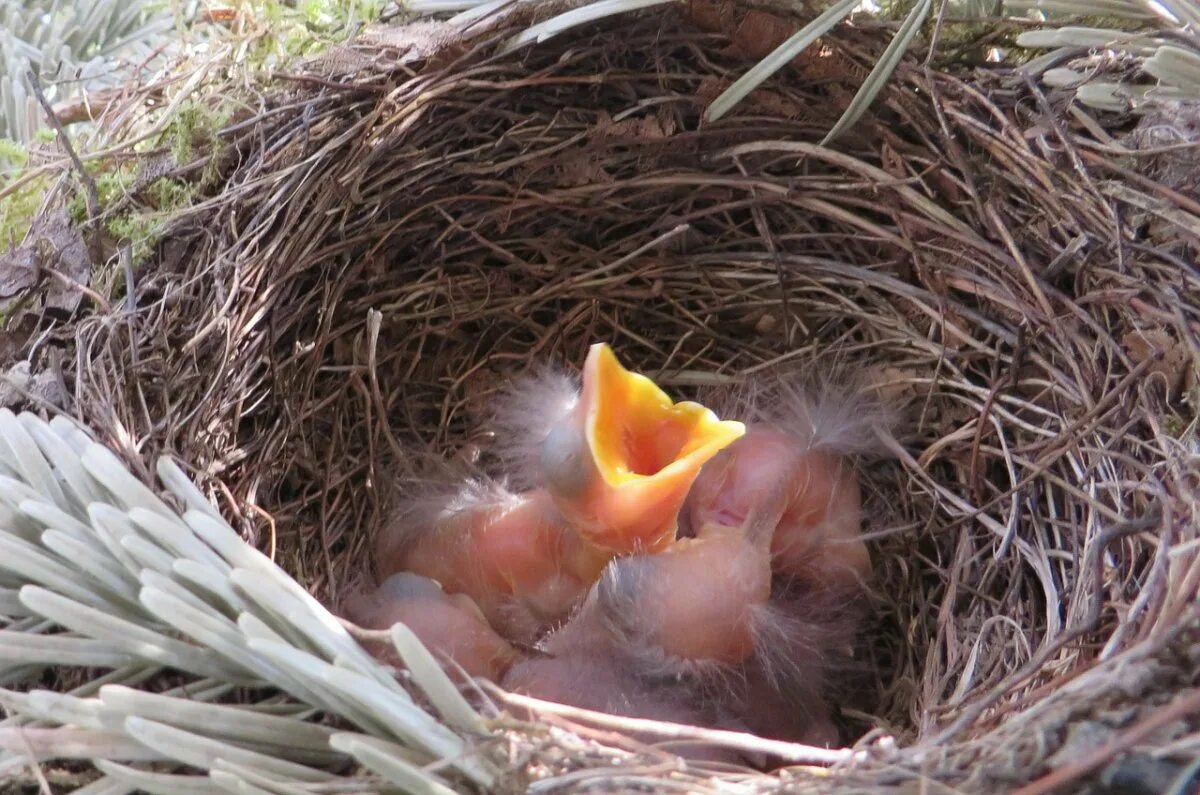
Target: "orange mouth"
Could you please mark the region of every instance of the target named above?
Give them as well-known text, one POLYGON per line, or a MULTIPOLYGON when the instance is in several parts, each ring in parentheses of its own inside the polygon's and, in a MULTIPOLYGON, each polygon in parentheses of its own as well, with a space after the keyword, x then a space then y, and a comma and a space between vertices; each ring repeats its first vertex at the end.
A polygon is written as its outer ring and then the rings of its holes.
POLYGON ((648 377, 624 369, 609 346, 602 343, 591 347, 583 372, 583 388, 577 420, 581 424, 592 472, 580 494, 556 494, 556 501, 590 542, 618 553, 660 549, 674 538, 679 510, 702 465, 746 432, 741 422, 721 420, 709 409, 694 402, 675 402, 648 377))

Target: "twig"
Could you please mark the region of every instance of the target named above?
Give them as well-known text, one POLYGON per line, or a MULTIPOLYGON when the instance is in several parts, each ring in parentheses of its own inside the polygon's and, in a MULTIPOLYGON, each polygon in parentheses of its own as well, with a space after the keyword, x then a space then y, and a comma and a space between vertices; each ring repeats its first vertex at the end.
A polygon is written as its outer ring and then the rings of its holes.
POLYGON ((88 172, 73 146, 63 126, 59 121, 45 95, 35 71, 29 70, 27 75, 36 98, 44 110, 48 121, 56 133, 58 140, 73 163, 85 187, 89 221, 93 220, 99 216, 100 206, 98 188, 93 178, 88 172))
POLYGON ((696 740, 726 748, 778 757, 794 764, 835 765, 870 759, 868 752, 849 749, 828 749, 762 738, 751 734, 706 728, 656 720, 624 717, 556 703, 505 691, 498 687, 485 683, 485 688, 501 702, 537 713, 557 715, 581 722, 618 730, 624 733, 642 733, 672 740, 696 740))
POLYGON ((1045 795, 1074 782, 1132 747, 1162 727, 1200 711, 1200 688, 1187 693, 1119 735, 1114 739, 1074 762, 1064 766, 1016 791, 1015 795, 1045 795))
POLYGON ((136 367, 139 363, 139 346, 136 331, 135 319, 137 310, 136 305, 135 274, 132 259, 132 244, 127 240, 122 240, 118 247, 119 260, 124 272, 126 291, 125 317, 128 328, 131 361, 136 367))
POLYGON ((27 76, 35 96, 45 113, 48 122, 55 131, 58 141, 71 160, 78 173, 85 190, 85 199, 88 213, 87 226, 89 230, 89 244, 94 265, 101 261, 102 249, 98 235, 97 220, 100 216, 101 208, 97 184, 92 176, 87 170, 72 144, 66 131, 44 93, 38 75, 32 70, 28 70, 27 76))

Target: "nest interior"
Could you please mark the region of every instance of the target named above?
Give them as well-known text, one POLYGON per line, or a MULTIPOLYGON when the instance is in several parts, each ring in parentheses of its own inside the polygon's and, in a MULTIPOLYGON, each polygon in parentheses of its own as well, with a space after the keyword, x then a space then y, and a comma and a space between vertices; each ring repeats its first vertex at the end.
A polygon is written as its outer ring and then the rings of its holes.
MULTIPOLYGON (((882 47, 869 32, 844 32, 806 53, 720 123, 700 123, 705 104, 796 23, 744 7, 692 5, 685 9, 614 18, 507 56, 493 46, 523 21, 508 19, 467 35, 433 22, 378 31, 260 90, 220 134, 218 192, 173 222, 167 241, 136 274, 136 313, 95 311, 57 331, 78 344, 77 367, 68 369, 79 415, 140 466, 164 450, 179 456, 245 531, 312 592, 331 602, 369 574, 371 533, 387 515, 389 490, 412 450, 474 460, 488 445, 476 422, 505 377, 541 360, 577 365, 591 341, 610 340, 625 360, 684 397, 711 383, 734 383, 778 363, 804 365, 829 354, 870 370, 893 398, 910 406, 890 458, 863 471, 877 511, 870 531, 882 598, 859 652, 872 672, 850 714, 858 726, 895 734, 904 746, 937 750, 920 769, 991 781, 1026 778, 1069 741, 1067 724, 1095 715, 1113 734, 1138 723, 1117 706, 1162 703, 1189 675, 1173 662, 1197 590, 1194 448, 1189 441, 1200 309, 1194 230, 1172 218, 1173 193, 1116 156, 1112 137, 1050 110, 1066 102, 1007 72, 958 77, 905 63, 866 119, 833 148, 819 145, 882 47)), ((1116 119, 1112 134, 1124 137, 1134 123, 1116 119)))

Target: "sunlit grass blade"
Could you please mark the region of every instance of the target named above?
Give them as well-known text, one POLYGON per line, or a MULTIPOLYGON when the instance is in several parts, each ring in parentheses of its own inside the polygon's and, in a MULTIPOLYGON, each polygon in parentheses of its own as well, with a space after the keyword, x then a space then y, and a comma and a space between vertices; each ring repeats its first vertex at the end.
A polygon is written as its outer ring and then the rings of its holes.
POLYGON ((95 762, 98 769, 105 773, 113 781, 121 785, 154 795, 223 795, 224 791, 207 776, 183 775, 152 772, 98 758, 95 762))
POLYGON ((569 29, 608 17, 669 3, 681 2, 679 0, 601 0, 553 17, 541 23, 533 25, 507 41, 502 48, 502 52, 510 52, 532 43, 541 43, 569 29))
POLYGON ((1200 27, 1200 3, 1195 0, 1158 0, 1150 5, 1160 8, 1168 13, 1181 23, 1195 27, 1200 27))
POLYGON ((108 594, 123 601, 128 605, 136 605, 137 597, 136 583, 129 575, 127 570, 108 556, 105 550, 97 550, 95 546, 80 541, 75 537, 56 530, 47 530, 42 536, 43 545, 61 557, 68 560, 88 560, 91 564, 86 575, 108 591, 108 594))
POLYGON ((124 509, 142 508, 170 518, 174 515, 168 506, 146 486, 132 474, 114 453, 99 444, 91 444, 81 457, 81 461, 86 471, 110 493, 123 503, 124 509))
POLYGON ((128 652, 107 642, 63 635, 38 635, 0 630, 0 664, 13 663, 109 668, 116 668, 130 664, 135 660, 128 652))
POLYGON ((156 466, 156 472, 166 488, 183 502, 187 510, 195 510, 206 514, 211 518, 221 521, 221 516, 176 462, 167 456, 163 456, 158 459, 156 466))
POLYGON ((376 739, 348 733, 334 735, 331 741, 334 747, 353 756, 366 767, 406 792, 416 795, 453 795, 454 791, 442 781, 404 759, 401 755, 393 752, 394 746, 376 739))
POLYGON ((712 122, 720 119, 750 93, 814 42, 851 14, 860 4, 859 0, 839 0, 751 68, 713 101, 704 114, 704 121, 712 122))
POLYGON ((243 674, 221 663, 212 651, 175 640, 131 621, 120 618, 106 611, 86 606, 41 587, 27 586, 20 591, 21 601, 33 612, 80 634, 107 641, 150 663, 171 667, 203 676, 210 676, 233 681, 244 681, 243 674))
POLYGON ((1162 39, 1153 38, 1145 34, 1117 29, 1091 28, 1067 26, 1065 27, 1027 31, 1020 34, 1016 40, 1017 46, 1034 49, 1065 47, 1098 48, 1112 49, 1142 55, 1150 55, 1163 43, 1162 39))
POLYGON ((875 65, 845 111, 828 133, 822 143, 828 145, 859 120, 889 81, 911 43, 919 31, 931 9, 933 0, 920 0, 907 16, 901 27, 875 65))
MULTIPOLYGON (((236 792, 262 792, 271 795, 314 795, 314 791, 317 787, 326 792, 348 792, 362 787, 362 779, 335 779, 316 786, 310 786, 297 782, 291 782, 265 774, 261 771, 248 766, 223 759, 216 759, 209 774, 214 781, 227 788, 229 784, 235 782, 236 792)), ((333 751, 331 745, 331 752, 337 754, 343 760, 349 756, 340 751, 333 751)))
POLYGON ((94 608, 114 608, 113 604, 82 583, 79 578, 67 565, 41 548, 9 535, 0 534, 0 568, 17 575, 26 582, 44 586, 55 592, 65 594, 78 601, 94 608))
POLYGON ((333 756, 328 739, 336 733, 334 729, 309 722, 263 714, 243 707, 211 704, 159 695, 119 685, 108 685, 100 689, 99 701, 111 710, 129 715, 137 715, 176 727, 234 741, 278 745, 287 753, 287 749, 320 752, 333 756))
POLYGON ((168 757, 201 769, 208 769, 212 759, 220 758, 248 765, 264 772, 299 781, 314 782, 328 781, 337 777, 331 773, 271 756, 143 718, 132 716, 125 720, 126 731, 134 739, 168 757))
POLYGON ((169 756, 134 739, 116 732, 68 727, 53 728, 23 727, 16 728, 0 727, 0 750, 11 752, 27 760, 34 761, 74 759, 119 759, 129 761, 155 761, 169 756))
POLYGON ((45 499, 57 504, 63 504, 66 498, 57 479, 43 456, 36 442, 12 412, 7 409, 0 409, 0 453, 8 463, 15 461, 28 484, 43 495, 45 499))
POLYGON ((482 720, 476 711, 472 708, 432 654, 409 628, 401 623, 392 626, 391 635, 393 645, 418 685, 425 693, 434 707, 450 725, 469 731, 482 731, 482 720))
MULTIPOLYGON (((409 699, 398 694, 395 688, 386 689, 373 680, 351 671, 337 668, 312 655, 301 652, 289 646, 271 641, 250 640, 249 647, 269 656, 298 678, 319 681, 333 688, 341 698, 349 699, 387 726, 391 735, 412 746, 423 749, 436 757, 453 758, 463 754, 466 745, 461 739, 422 710, 409 699)), ((468 771, 479 775, 478 766, 468 760, 465 765, 468 771)), ((490 776, 481 776, 486 780, 479 783, 490 782, 490 776)))
POLYGON ((1005 11, 1011 14, 1023 11, 1041 11, 1053 17, 1060 16, 1066 17, 1107 16, 1138 20, 1154 19, 1156 13, 1137 0, 1005 0, 1005 11))
POLYGON ((1184 91, 1194 92, 1200 97, 1200 54, 1177 46, 1167 45, 1158 49, 1153 56, 1145 62, 1142 69, 1166 85, 1178 88, 1184 91))

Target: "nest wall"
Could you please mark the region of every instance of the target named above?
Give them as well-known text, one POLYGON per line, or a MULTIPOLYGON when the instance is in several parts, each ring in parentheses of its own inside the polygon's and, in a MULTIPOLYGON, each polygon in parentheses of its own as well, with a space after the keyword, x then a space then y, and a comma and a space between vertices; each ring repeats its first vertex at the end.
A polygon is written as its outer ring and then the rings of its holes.
POLYGON ((505 57, 493 55, 496 37, 516 29, 512 20, 466 38, 434 25, 379 32, 280 79, 221 133, 221 190, 175 221, 166 244, 137 274, 135 315, 95 313, 70 330, 85 364, 72 373, 80 416, 139 464, 166 450, 180 457, 247 533, 313 592, 331 601, 369 576, 369 537, 386 515, 391 484, 411 472, 415 452, 488 464, 487 441, 477 423, 504 378, 542 360, 578 364, 591 341, 610 340, 623 358, 681 396, 778 366, 822 367, 830 355, 868 371, 877 387, 908 408, 888 458, 863 470, 875 510, 872 547, 882 594, 860 653, 874 680, 864 686, 857 720, 927 750, 921 767, 989 781, 1026 775, 1063 741, 1065 724, 1112 704, 1163 699, 1188 676, 1171 662, 1196 592, 1195 495, 1187 428, 1200 292, 1192 239, 1154 210, 1165 200, 1148 179, 1125 179, 1089 129, 1050 122, 1054 102, 1013 74, 978 74, 968 80, 905 64, 855 133, 832 149, 818 145, 881 48, 871 35, 846 33, 801 58, 720 123, 699 123, 705 105, 745 67, 749 44, 778 34, 779 17, 750 17, 768 33, 742 41, 746 9, 691 9, 618 18, 505 57))

